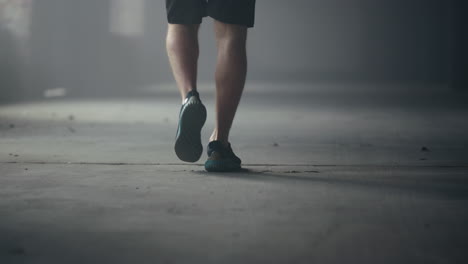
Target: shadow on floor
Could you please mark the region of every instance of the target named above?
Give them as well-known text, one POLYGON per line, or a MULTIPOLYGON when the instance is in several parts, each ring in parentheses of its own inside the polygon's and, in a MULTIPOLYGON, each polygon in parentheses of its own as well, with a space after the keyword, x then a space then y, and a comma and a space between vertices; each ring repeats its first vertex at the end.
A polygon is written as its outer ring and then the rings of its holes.
POLYGON ((393 192, 406 192, 412 195, 431 196, 447 199, 459 199, 463 200, 468 199, 468 176, 466 176, 466 168, 445 168, 430 167, 421 169, 423 171, 414 171, 414 168, 383 169, 385 170, 382 177, 382 171, 374 170, 373 172, 366 169, 361 172, 355 168, 345 171, 329 171, 307 170, 267 170, 243 169, 237 172, 219 173, 210 173, 203 171, 195 171, 194 173, 200 174, 210 177, 224 177, 232 179, 237 179, 257 181, 266 181, 275 182, 283 184, 325 184, 331 187, 346 188, 351 188, 364 191, 393 192))

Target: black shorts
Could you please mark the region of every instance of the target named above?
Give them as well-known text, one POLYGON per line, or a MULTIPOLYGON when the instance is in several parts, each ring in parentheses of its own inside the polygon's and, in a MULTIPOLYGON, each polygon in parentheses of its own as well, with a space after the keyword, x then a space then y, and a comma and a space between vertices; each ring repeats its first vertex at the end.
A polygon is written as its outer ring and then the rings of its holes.
POLYGON ((166 0, 166 6, 168 23, 173 24, 200 24, 204 16, 209 16, 223 23, 241 25, 253 28, 255 15, 255 0, 166 0))

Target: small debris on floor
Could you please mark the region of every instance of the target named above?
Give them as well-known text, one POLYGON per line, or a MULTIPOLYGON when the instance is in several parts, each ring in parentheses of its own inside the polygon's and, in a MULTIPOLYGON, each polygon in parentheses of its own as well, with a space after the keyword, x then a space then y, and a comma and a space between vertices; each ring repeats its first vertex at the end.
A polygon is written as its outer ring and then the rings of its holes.
POLYGON ((15 154, 14 157, 19 157, 19 155, 17 154, 15 154))
POLYGON ((68 118, 71 122, 72 121, 75 119, 74 115, 69 115, 68 118))
POLYGON ((428 159, 426 158, 420 158, 421 161, 426 161, 428 159))
POLYGON ((294 170, 288 170, 290 171, 285 171, 282 173, 319 173, 319 171, 313 170, 300 171, 294 170))
POLYGON ((278 143, 274 142, 273 145, 274 147, 278 147, 280 145, 278 143))
POLYGON ((284 171, 284 173, 300 173, 300 171, 292 170, 288 171, 284 171))
POLYGON ((74 128, 70 127, 68 127, 68 129, 71 133, 75 133, 76 131, 74 128))
POLYGON ((430 151, 427 147, 423 146, 421 149, 422 152, 429 152, 430 151))
POLYGON ((10 129, 15 128, 15 124, 9 124, 9 128, 12 128, 10 129))
POLYGON ((29 168, 25 168, 23 169, 27 171, 28 169, 29 168))

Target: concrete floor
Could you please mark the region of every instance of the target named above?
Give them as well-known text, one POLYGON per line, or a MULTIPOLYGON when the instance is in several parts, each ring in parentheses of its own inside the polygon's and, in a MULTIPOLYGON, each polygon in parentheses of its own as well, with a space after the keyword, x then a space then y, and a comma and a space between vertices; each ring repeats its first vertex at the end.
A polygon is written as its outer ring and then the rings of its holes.
MULTIPOLYGON (((52 100, 4 105, 0 106, 0 263, 466 263, 468 243, 468 131, 466 95, 450 94, 436 88, 416 95, 401 87, 397 89, 352 89, 352 93, 336 88, 292 86, 286 90, 273 85, 255 84, 247 88, 232 134, 233 148, 246 165, 242 173, 205 173, 202 166, 205 156, 196 164, 185 164, 178 161, 172 149, 179 105, 176 91, 158 87, 158 91, 141 98, 52 100)), ((202 91, 209 113, 209 118, 204 130, 205 143, 213 126, 213 93, 202 91)))

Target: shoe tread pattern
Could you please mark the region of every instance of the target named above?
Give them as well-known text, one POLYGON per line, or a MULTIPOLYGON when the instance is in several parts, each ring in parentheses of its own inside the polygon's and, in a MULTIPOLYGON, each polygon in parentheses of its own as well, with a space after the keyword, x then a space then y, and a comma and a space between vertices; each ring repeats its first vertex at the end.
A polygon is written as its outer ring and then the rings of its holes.
POLYGON ((182 107, 179 119, 179 125, 176 137, 175 147, 175 152, 179 159, 186 162, 195 162, 199 160, 203 152, 203 148, 201 140, 201 131, 207 117, 206 108, 197 97, 191 97, 182 107))

